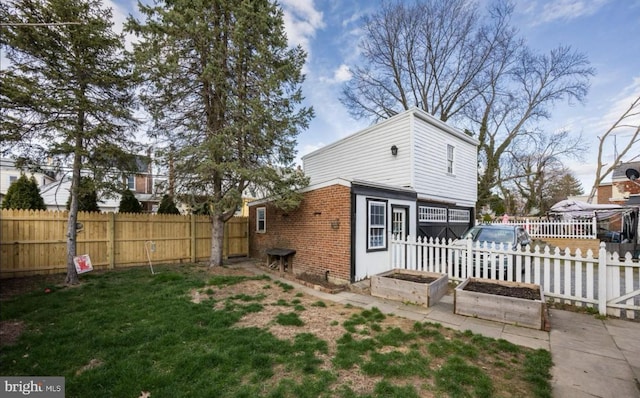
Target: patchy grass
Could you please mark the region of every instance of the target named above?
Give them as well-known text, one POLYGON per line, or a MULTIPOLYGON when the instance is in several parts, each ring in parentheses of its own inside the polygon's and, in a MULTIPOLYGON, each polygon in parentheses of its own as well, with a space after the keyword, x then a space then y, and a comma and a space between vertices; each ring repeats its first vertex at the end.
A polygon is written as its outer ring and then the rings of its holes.
POLYGON ((0 316, 3 325, 20 325, 18 339, 0 347, 0 375, 14 376, 35 374, 66 377, 66 397, 136 397, 146 390, 154 397, 342 397, 346 398, 385 397, 550 397, 551 354, 547 351, 523 348, 505 341, 447 329, 438 324, 412 322, 397 316, 389 316, 374 308, 367 310, 324 302, 295 290, 292 285, 228 268, 211 269, 195 265, 156 266, 156 276, 144 268, 81 275, 81 285, 73 287, 56 286, 47 281, 48 294, 36 283, 31 291, 3 300, 0 316))

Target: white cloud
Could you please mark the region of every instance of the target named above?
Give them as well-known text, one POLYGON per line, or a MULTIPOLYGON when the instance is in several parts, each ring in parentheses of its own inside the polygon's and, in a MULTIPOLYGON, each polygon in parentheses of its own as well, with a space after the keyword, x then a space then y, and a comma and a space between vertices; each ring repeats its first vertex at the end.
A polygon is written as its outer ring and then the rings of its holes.
POLYGON ((542 10, 532 5, 526 8, 526 12, 536 14, 536 22, 533 24, 540 24, 558 20, 569 20, 595 14, 600 8, 606 4, 609 0, 554 0, 546 3, 542 6, 542 10))
POLYGON ((284 13, 284 24, 290 46, 301 45, 309 55, 310 52, 310 42, 315 36, 316 31, 324 27, 323 13, 314 8, 313 0, 281 0, 280 3, 284 13))
POLYGON ((348 66, 344 64, 343 64, 339 66, 339 68, 335 70, 334 75, 334 81, 339 82, 344 82, 350 80, 352 76, 352 74, 348 66))

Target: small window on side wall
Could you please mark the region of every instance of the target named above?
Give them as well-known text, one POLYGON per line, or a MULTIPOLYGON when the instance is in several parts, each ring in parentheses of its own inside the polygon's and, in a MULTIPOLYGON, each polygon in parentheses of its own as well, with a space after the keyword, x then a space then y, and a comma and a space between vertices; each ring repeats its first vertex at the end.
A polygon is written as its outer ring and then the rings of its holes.
POLYGON ((258 233, 262 233, 266 232, 266 208, 264 207, 260 207, 256 209, 256 230, 258 233))
POLYGON ((447 146, 447 173, 450 174, 454 174, 454 146, 449 144, 447 146))

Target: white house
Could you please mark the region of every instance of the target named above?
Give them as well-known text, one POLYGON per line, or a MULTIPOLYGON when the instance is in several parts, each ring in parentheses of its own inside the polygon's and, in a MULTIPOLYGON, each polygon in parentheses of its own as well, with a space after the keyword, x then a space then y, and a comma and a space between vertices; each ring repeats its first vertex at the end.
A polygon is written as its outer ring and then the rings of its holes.
POLYGON ((0 203, 3 201, 9 187, 12 184, 23 174, 29 177, 33 176, 37 183, 40 190, 46 185, 56 180, 53 172, 49 173, 45 171, 41 172, 34 172, 21 170, 17 168, 13 159, 5 158, 0 158, 0 203))
POLYGON ((389 239, 392 234, 449 238, 456 238, 473 223, 477 191, 477 140, 452 127, 415 107, 302 157, 304 172, 310 179, 310 186, 303 190, 303 203, 299 209, 285 214, 270 206, 267 199, 250 203, 250 224, 257 228, 249 234, 252 256, 263 257, 269 248, 286 246, 296 251, 295 260, 297 272, 317 273, 335 276, 339 281, 352 282, 363 279, 388 267, 389 255, 389 239))

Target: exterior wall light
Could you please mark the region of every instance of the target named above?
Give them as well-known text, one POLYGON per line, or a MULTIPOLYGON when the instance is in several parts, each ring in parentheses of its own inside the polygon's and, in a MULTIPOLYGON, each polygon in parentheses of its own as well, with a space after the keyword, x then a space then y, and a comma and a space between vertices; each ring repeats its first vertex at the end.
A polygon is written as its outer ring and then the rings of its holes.
POLYGON ((398 147, 395 145, 394 145, 389 149, 391 149, 391 153, 393 156, 397 156, 398 152, 398 147))

